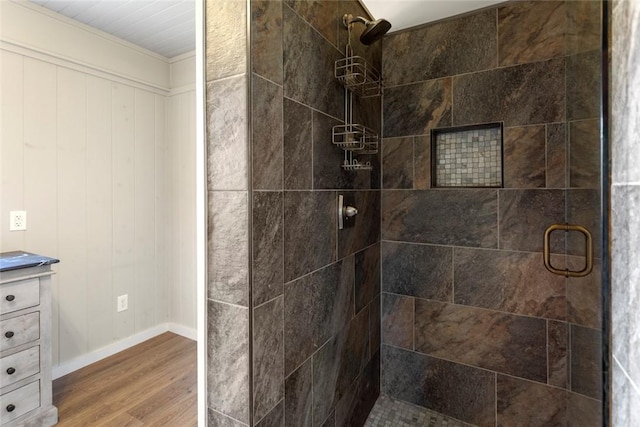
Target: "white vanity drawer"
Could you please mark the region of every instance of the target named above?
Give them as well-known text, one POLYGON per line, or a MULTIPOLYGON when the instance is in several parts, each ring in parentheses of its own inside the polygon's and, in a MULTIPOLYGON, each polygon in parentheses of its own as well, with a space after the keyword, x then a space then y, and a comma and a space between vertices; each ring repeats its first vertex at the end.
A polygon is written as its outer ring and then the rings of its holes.
POLYGON ((40 406, 40 381, 36 381, 1 396, 0 397, 0 416, 1 424, 6 424, 30 411, 34 410, 40 406))
POLYGON ((35 346, 33 347, 0 359, 0 386, 4 387, 35 374, 37 374, 40 370, 40 346, 35 346))
POLYGON ((36 312, 24 315, 5 320, 0 322, 0 351, 5 350, 36 340, 40 337, 39 312, 36 312))
POLYGON ((39 294, 39 279, 35 278, 0 285, 0 314, 5 314, 22 309, 39 305, 40 301, 39 294))

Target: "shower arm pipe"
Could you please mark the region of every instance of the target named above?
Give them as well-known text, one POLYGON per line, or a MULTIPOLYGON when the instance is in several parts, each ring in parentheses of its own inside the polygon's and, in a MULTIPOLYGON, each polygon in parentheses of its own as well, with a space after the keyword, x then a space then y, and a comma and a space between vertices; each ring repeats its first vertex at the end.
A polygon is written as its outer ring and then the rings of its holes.
POLYGON ((350 28, 351 25, 355 23, 359 22, 365 25, 370 22, 370 21, 364 18, 365 17, 357 16, 355 17, 351 14, 345 14, 343 17, 343 23, 346 28, 350 28))

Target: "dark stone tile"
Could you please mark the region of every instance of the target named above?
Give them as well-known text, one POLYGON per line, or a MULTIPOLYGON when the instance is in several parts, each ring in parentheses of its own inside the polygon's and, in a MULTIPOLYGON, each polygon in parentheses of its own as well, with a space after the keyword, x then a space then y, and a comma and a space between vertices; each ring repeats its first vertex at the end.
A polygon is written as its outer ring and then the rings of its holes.
POLYGON ((548 384, 568 390, 568 373, 569 329, 568 324, 562 322, 548 321, 548 384))
POLYGON ((216 411, 248 424, 249 420, 250 401, 249 386, 249 309, 208 300, 208 314, 207 327, 208 341, 207 361, 208 407, 216 411))
POLYGON ((284 276, 283 263, 283 192, 262 192, 254 191, 253 196, 253 281, 252 286, 254 306, 261 304, 283 293, 284 276))
POLYGON ((335 411, 329 415, 329 417, 322 423, 321 427, 335 427, 336 424, 335 419, 335 411))
POLYGON ((544 267, 542 254, 473 249, 456 248, 454 254, 455 303, 465 305, 485 308, 525 315, 564 320, 566 315, 565 278, 548 272, 544 267))
POLYGON ((283 297, 279 297, 254 309, 253 354, 253 363, 254 419, 258 420, 266 416, 274 407, 280 401, 284 398, 284 360, 283 356, 284 352, 283 312, 284 306, 283 297))
MULTIPOLYGON (((334 76, 334 62, 341 57, 341 53, 293 11, 288 7, 283 7, 283 28, 284 94, 288 97, 334 117, 343 117, 343 108, 344 90, 334 76)), ((333 3, 331 2, 317 2, 321 3, 333 3)))
POLYGON ((382 211, 382 239, 422 243, 493 248, 497 248, 497 190, 479 190, 457 189, 451 190, 402 191, 383 190, 382 211), (425 220, 428 212, 429 220, 425 220))
POLYGON ((336 196, 334 192, 305 192, 285 192, 284 199, 284 223, 287 225, 284 230, 285 282, 290 281, 319 268, 327 265, 336 260, 336 202, 336 196))
MULTIPOLYGON (((571 189, 566 191, 567 207, 567 222, 571 224, 578 224, 587 228, 592 236, 594 257, 601 258, 602 232, 601 193, 600 189, 571 189)), ((584 235, 578 232, 570 232, 567 236, 567 254, 585 256, 586 241, 584 235)))
POLYGON ((417 351, 436 357, 444 358, 462 363, 541 382, 546 382, 547 374, 546 322, 542 319, 518 316, 492 311, 419 299, 415 301, 415 347, 417 351))
POLYGON ((602 43, 601 34, 601 12, 602 2, 597 0, 588 0, 584 1, 566 1, 567 17, 566 50, 568 55, 572 54, 600 48, 602 43))
POLYGON ((326 342, 330 338, 346 326, 353 315, 354 258, 348 258, 295 281, 285 285, 285 374, 289 374, 326 342))
POLYGON ((354 97, 354 110, 353 112, 356 123, 360 123, 365 125, 380 135, 382 131, 382 101, 381 97, 370 97, 364 98, 358 97, 354 97))
POLYGON ((358 209, 358 213, 355 218, 355 224, 351 227, 346 227, 338 232, 338 255, 340 259, 355 253, 379 241, 380 241, 380 191, 358 191, 354 192, 343 193, 345 197, 345 204, 353 206, 358 209))
POLYGON ((375 244, 362 251, 358 252, 355 256, 355 306, 356 314, 377 297, 380 295, 380 244, 375 244))
POLYGON ((310 357, 305 363, 285 379, 285 419, 287 427, 312 427, 312 363, 310 357))
POLYGON ((599 119, 588 120, 575 122, 570 123, 569 149, 570 167, 569 173, 570 177, 570 187, 575 188, 587 188, 596 189, 600 187, 600 142, 599 119))
MULTIPOLYGON (((601 329, 601 323, 601 260, 595 258, 593 271, 588 276, 577 278, 573 277, 567 278, 567 318, 569 322, 596 329, 601 329)), ((583 257, 574 257, 567 257, 569 269, 576 271, 583 269, 585 265, 585 261, 583 257)))
POLYGON ((207 82, 247 72, 247 65, 246 56, 247 42, 246 25, 238 25, 238 22, 246 23, 246 2, 234 0, 207 0, 206 5, 206 78, 207 82))
POLYGON ((385 85, 392 86, 494 68, 497 66, 496 59, 497 46, 496 37, 496 10, 492 9, 447 20, 406 31, 392 34, 384 38, 383 54, 385 85))
POLYGON ((566 70, 567 90, 567 120, 578 120, 592 118, 597 118, 600 114, 600 101, 602 81, 601 74, 601 54, 600 50, 596 50, 567 57, 566 70))
POLYGON ((272 409, 269 413, 256 424, 256 427, 285 427, 285 415, 284 410, 285 404, 284 400, 281 400, 276 407, 272 409))
POLYGON ((252 31, 251 48, 253 72, 278 84, 282 84, 283 80, 282 8, 282 0, 251 0, 251 12, 252 18, 251 27, 252 31))
POLYGON ((567 187, 567 135, 565 122, 546 125, 546 188, 558 188, 562 189, 567 187))
POLYGON ((375 404, 377 399, 380 394, 380 353, 376 352, 356 381, 339 402, 336 407, 335 414, 335 426, 344 427, 364 426, 370 412, 375 404))
POLYGON ((420 135, 428 134, 431 128, 452 126, 452 103, 451 78, 433 80, 385 89, 383 101, 384 135, 388 138, 394 137, 420 135))
POLYGON ((248 168, 247 159, 248 142, 247 123, 247 75, 243 75, 207 84, 207 190, 248 190, 247 172, 248 168))
POLYGON ((367 173, 365 172, 351 172, 344 170, 341 166, 344 161, 345 152, 343 150, 332 143, 332 130, 333 126, 340 125, 339 121, 314 110, 313 115, 313 189, 350 189, 354 188, 354 179, 357 174, 367 173))
POLYGON ((312 155, 313 151, 312 136, 312 110, 305 106, 289 99, 285 98, 283 104, 284 114, 284 150, 287 154, 284 158, 284 183, 285 189, 311 189, 313 184, 312 165, 312 155))
MULTIPOLYGON (((601 401, 585 397, 575 393, 567 392, 567 427, 596 427, 603 426, 602 407, 602 403, 601 401)), ((636 425, 638 424, 633 422, 628 425, 636 425)), ((613 425, 618 425, 614 423, 613 425)))
POLYGON ((209 408, 207 412, 208 412, 207 416, 208 426, 213 427, 247 427, 247 425, 239 422, 209 408))
POLYGON ((504 128, 504 188, 545 188, 546 159, 545 152, 546 137, 544 125, 504 128))
POLYGON ((371 355, 375 354, 378 350, 380 346, 381 342, 381 296, 377 296, 370 305, 370 319, 369 323, 370 337, 370 342, 369 346, 371 355))
POLYGON ((602 383, 601 379, 602 371, 602 356, 601 352, 602 346, 601 332, 600 331, 571 324, 571 391, 596 399, 601 399, 602 395, 602 383))
POLYGON ((453 77, 453 125, 462 125, 500 121, 507 127, 534 124, 561 122, 565 120, 565 86, 564 79, 565 59, 554 59, 547 61, 527 64, 453 77))
POLYGON ((249 283, 248 270, 249 245, 248 238, 248 210, 247 191, 218 191, 209 193, 208 204, 208 298, 239 305, 248 306, 249 283))
POLYGON ((252 172, 254 189, 262 189, 281 190, 283 186, 283 107, 282 88, 253 74, 253 83, 252 87, 253 95, 252 109, 253 131, 252 141, 253 147, 253 167, 252 172))
POLYGON ((498 9, 498 45, 499 65, 504 66, 538 61, 563 56, 565 52, 566 11, 564 1, 524 1, 512 3, 498 9))
POLYGON ((382 343, 411 350, 414 348, 414 298, 391 294, 383 293, 381 297, 382 299, 382 343))
POLYGON ((382 288, 385 292, 451 302, 453 297, 453 274, 452 270, 453 252, 452 248, 426 245, 419 245, 404 243, 382 242, 382 288))
POLYGON ((566 426, 567 413, 566 408, 567 401, 566 396, 567 391, 549 386, 502 375, 497 375, 497 426, 511 427, 516 425, 529 426, 566 426))
POLYGON ((313 391, 314 407, 313 414, 314 420, 323 420, 327 418, 338 402, 348 391, 350 386, 367 364, 368 358, 369 330, 368 332, 369 314, 366 308, 351 321, 349 325, 332 338, 313 355, 313 391))
MULTIPOLYGON (((500 190, 499 195, 500 207, 500 248, 510 250, 542 252, 544 233, 547 227, 553 224, 561 224, 565 222, 565 192, 561 190, 500 190)), ((563 231, 555 231, 551 237, 551 251, 558 253, 564 253, 564 245, 565 237, 563 231)))
POLYGON ((413 403, 479 426, 495 426, 495 389, 496 374, 483 370, 419 354, 414 352, 382 345, 382 379, 381 384, 383 393, 393 398, 413 403))
POLYGON ((414 189, 427 189, 431 188, 431 149, 430 136, 418 136, 414 138, 414 189))
POLYGON ((337 39, 338 23, 342 21, 342 11, 337 9, 338 2, 334 1, 310 0, 285 0, 285 4, 289 6, 309 24, 333 45, 337 47, 337 39))
POLYGON ((388 189, 413 189, 413 137, 406 137, 404 138, 384 139, 382 142, 383 164, 383 188, 388 189))

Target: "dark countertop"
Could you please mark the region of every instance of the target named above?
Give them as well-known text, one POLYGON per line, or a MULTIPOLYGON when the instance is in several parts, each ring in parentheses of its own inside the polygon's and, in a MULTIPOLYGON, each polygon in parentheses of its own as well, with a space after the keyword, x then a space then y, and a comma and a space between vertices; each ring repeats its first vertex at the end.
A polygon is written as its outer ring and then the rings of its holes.
POLYGON ((4 272, 7 271, 52 264, 61 262, 57 259, 22 251, 12 251, 8 252, 0 253, 0 272, 4 272))

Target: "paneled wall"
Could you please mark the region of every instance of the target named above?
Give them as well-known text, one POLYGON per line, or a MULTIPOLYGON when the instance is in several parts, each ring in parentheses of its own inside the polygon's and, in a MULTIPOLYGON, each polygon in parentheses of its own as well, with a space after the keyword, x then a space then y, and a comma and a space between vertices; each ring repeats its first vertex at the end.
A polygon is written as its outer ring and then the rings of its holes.
POLYGON ((611 105, 611 130, 612 190, 611 197, 612 253, 612 281, 611 285, 612 301, 612 422, 612 426, 627 426, 640 425, 640 279, 637 261, 639 252, 638 246, 639 224, 638 209, 640 205, 640 170, 638 166, 640 158, 638 139, 640 135, 639 123, 640 87, 640 46, 634 42, 640 35, 640 3, 619 0, 612 3, 612 21, 611 105))
POLYGON ((1 144, 0 251, 25 250, 60 258, 53 281, 54 301, 54 374, 62 375, 170 328, 195 338, 195 286, 193 261, 188 258, 195 248, 194 157, 194 64, 186 56, 170 61, 31 4, 2 2, 2 18, 21 22, 21 26, 3 26, 0 34, 1 94, 1 144), (10 210, 27 210, 27 231, 9 233, 7 221, 10 210), (129 294, 129 310, 116 313, 116 296, 129 294), (36 26, 47 41, 34 45, 33 35, 22 30, 36 26), (76 41, 60 49, 71 48, 73 55, 66 57, 53 41, 63 42, 65 36, 76 41), (111 68, 99 68, 112 55, 111 68), (141 81, 165 84, 165 89, 141 81), (128 58, 126 67, 119 65, 123 57, 128 58), (180 88, 170 93, 171 82, 180 88))
POLYGON ((167 282, 168 246, 160 245, 169 201, 162 177, 166 172, 165 97, 161 94, 27 56, 2 50, 2 90, 3 114, 2 141, 3 189, 12 189, 2 196, 2 218, 8 218, 8 210, 27 210, 27 231, 9 232, 2 226, 2 251, 23 249, 61 259, 54 281, 54 365, 60 364, 167 321, 167 282), (119 313, 115 309, 116 296, 129 294, 129 310, 119 313))
POLYGON ((195 120, 196 107, 195 90, 195 56, 188 54, 170 62, 172 90, 167 97, 167 131, 168 145, 166 162, 169 171, 163 178, 168 179, 169 203, 169 217, 170 225, 165 233, 166 245, 169 249, 174 262, 169 263, 168 315, 174 330, 195 339, 193 332, 196 328, 196 307, 195 248, 196 234, 195 213, 196 209, 195 136, 196 127, 195 120))
MULTIPOLYGON (((478 425, 599 425, 601 400, 600 309, 600 262, 589 277, 574 280, 550 274, 543 266, 542 235, 548 224, 570 222, 584 224, 594 233, 595 245, 599 249, 599 115, 600 2, 555 2, 516 2, 390 35, 383 42, 383 75, 387 85, 383 105, 384 122, 382 220, 382 392, 478 425), (504 125, 504 189, 431 189, 430 129, 503 121, 504 125)), ((573 236, 566 242, 560 233, 552 245, 554 263, 574 269, 583 267, 583 242, 573 236)))

